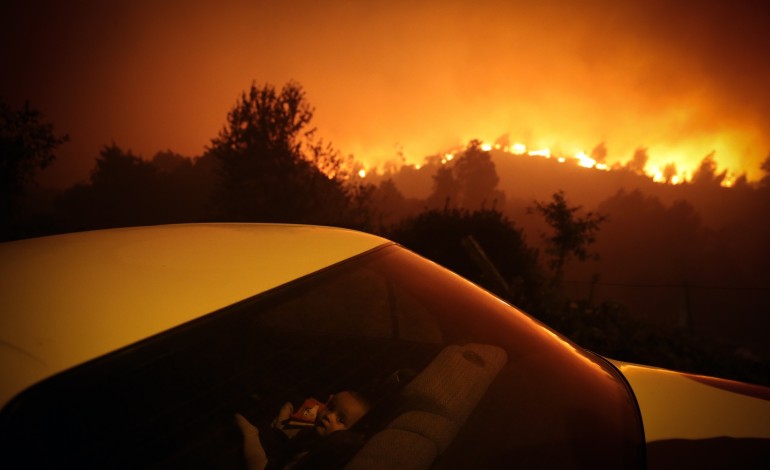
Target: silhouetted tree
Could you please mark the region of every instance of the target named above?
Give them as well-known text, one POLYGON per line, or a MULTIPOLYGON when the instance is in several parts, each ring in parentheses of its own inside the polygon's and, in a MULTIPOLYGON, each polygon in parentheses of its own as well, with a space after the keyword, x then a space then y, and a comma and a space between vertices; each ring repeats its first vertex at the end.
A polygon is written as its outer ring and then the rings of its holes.
POLYGON ((78 230, 155 224, 208 221, 212 219, 210 200, 216 177, 211 157, 189 158, 168 150, 159 152, 149 161, 122 149, 114 143, 102 148, 87 183, 80 183, 68 189, 60 199, 59 207, 68 222, 67 230, 78 230))
POLYGON ((698 168, 693 174, 692 183, 698 185, 707 185, 720 186, 726 177, 726 170, 719 174, 717 174, 717 164, 715 160, 715 152, 711 152, 702 160, 698 168))
POLYGON ((737 190, 745 191, 746 190, 750 190, 750 186, 747 177, 748 176, 744 173, 743 173, 737 177, 734 182, 733 187, 737 190))
POLYGON ((380 232, 409 215, 409 206, 405 197, 398 188, 392 179, 388 178, 380 182, 374 190, 371 196, 371 202, 373 209, 376 224, 375 231, 380 232))
POLYGON ((605 163, 608 151, 607 148, 606 143, 603 141, 593 148, 590 156, 599 163, 605 163))
MULTIPOLYGON (((598 211, 609 216, 609 222, 602 228, 601 237, 595 245, 602 252, 602 262, 597 269, 601 272, 603 282, 620 285, 601 287, 599 297, 623 303, 635 314, 657 322, 671 324, 681 321, 681 326, 691 325, 693 309, 689 308, 687 298, 690 294, 683 284, 720 284, 718 280, 721 270, 735 276, 734 265, 745 263, 724 251, 728 239, 719 240, 702 225, 700 216, 693 205, 681 199, 665 204, 658 197, 648 195, 637 189, 630 192, 621 190, 598 206, 598 211)), ((696 308, 698 315, 704 311, 700 308, 696 308)))
POLYGON ((447 166, 440 166, 432 177, 433 181, 433 190, 426 200, 426 204, 428 208, 437 209, 441 209, 451 206, 449 205, 457 206, 460 194, 460 185, 454 175, 452 168, 447 166))
POLYGON ((456 179, 460 186, 461 194, 460 204, 464 207, 473 210, 485 207, 502 206, 504 197, 503 193, 497 189, 499 179, 493 162, 490 153, 481 149, 481 142, 473 139, 465 150, 455 161, 454 172, 456 179))
POLYGON ((27 101, 21 110, 16 111, 4 102, 0 102, 0 228, 0 239, 14 238, 14 233, 17 228, 17 207, 26 187, 32 182, 36 173, 50 165, 56 158, 54 152, 62 144, 69 141, 68 135, 56 136, 52 124, 43 120, 43 116, 39 111, 32 108, 27 101))
POLYGON ((759 169, 763 170, 764 174, 760 182, 760 186, 770 189, 770 153, 761 164, 759 169))
POLYGON ((489 153, 481 148, 481 142, 477 140, 472 140, 464 151, 451 162, 442 161, 433 176, 433 190, 426 200, 426 204, 428 208, 462 207, 473 210, 481 209, 485 207, 501 207, 504 203, 504 193, 497 188, 499 181, 494 164, 489 153))
POLYGON ((520 230, 497 210, 490 209, 471 211, 460 208, 441 209, 431 209, 404 220, 391 230, 388 237, 424 256, 503 296, 509 296, 511 301, 526 309, 532 305, 537 294, 540 277, 537 265, 537 252, 527 245, 520 230), (470 235, 474 239, 509 286, 508 292, 502 292, 499 287, 474 260, 464 243, 470 235))
POLYGON ((211 199, 214 188, 218 181, 214 159, 210 156, 191 158, 166 150, 157 153, 150 162, 157 170, 158 202, 164 223, 194 222, 211 220, 214 214, 211 199))
POLYGON ((180 170, 192 168, 194 161, 170 150, 160 151, 155 154, 150 161, 156 167, 159 172, 167 174, 171 174, 180 170))
POLYGON ((534 206, 528 210, 542 215, 552 230, 551 235, 542 234, 546 244, 546 251, 551 257, 549 264, 554 273, 554 284, 560 284, 565 264, 573 256, 581 260, 585 260, 592 256, 596 258, 598 254, 591 254, 588 249, 595 241, 595 237, 601 224, 606 220, 606 216, 589 211, 584 217, 580 217, 576 214, 581 210, 581 206, 569 207, 562 190, 554 193, 551 202, 534 201, 534 206))
POLYGON ((143 160, 130 151, 124 151, 114 143, 102 148, 87 184, 77 184, 68 190, 63 197, 62 205, 69 218, 72 230, 79 230, 153 224, 166 222, 163 217, 158 168, 151 163, 143 160))
POLYGON ((673 179, 677 174, 676 164, 672 162, 665 165, 663 171, 663 176, 666 183, 671 183, 673 179))
POLYGON ((626 164, 626 168, 631 171, 638 174, 644 174, 644 170, 648 161, 649 157, 647 152, 647 148, 643 147, 638 147, 635 151, 631 160, 626 164))
POLYGON ((279 91, 269 84, 259 87, 254 83, 240 98, 227 117, 227 123, 217 138, 213 139, 207 152, 218 160, 222 179, 216 195, 216 201, 224 219, 230 220, 343 224, 348 213, 348 195, 342 179, 344 175, 343 161, 331 147, 315 139, 312 125, 313 109, 307 101, 300 85, 290 82, 279 91))

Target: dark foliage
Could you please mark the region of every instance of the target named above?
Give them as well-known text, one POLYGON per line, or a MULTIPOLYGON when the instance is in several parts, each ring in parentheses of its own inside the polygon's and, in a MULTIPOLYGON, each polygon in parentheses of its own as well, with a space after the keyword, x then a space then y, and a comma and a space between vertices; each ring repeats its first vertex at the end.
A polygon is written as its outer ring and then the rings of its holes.
POLYGON ((16 238, 24 230, 18 217, 20 199, 38 171, 48 167, 55 159, 54 151, 62 144, 69 141, 69 136, 55 136, 52 124, 43 120, 43 115, 26 102, 22 110, 15 111, 4 102, 0 103, 0 240, 16 238))
POLYGON ((490 209, 472 211, 448 208, 443 210, 427 210, 416 216, 405 219, 387 234, 390 238, 421 255, 432 260, 525 308, 537 303, 540 290, 540 275, 537 263, 537 252, 527 246, 521 232, 505 217, 498 211, 490 209), (490 269, 479 262, 477 252, 469 246, 469 236, 473 239, 505 283, 502 287, 490 269))
MULTIPOLYGON (((419 170, 404 165, 397 178, 370 185, 351 175, 352 163, 313 135, 312 110, 300 85, 289 83, 280 90, 252 85, 228 114, 226 125, 202 158, 188 158, 165 150, 146 160, 113 144, 102 149, 89 181, 59 193, 32 186, 34 174, 54 161, 54 150, 68 139, 54 136, 52 125, 43 122, 40 113, 28 107, 17 113, 4 106, 0 147, 2 151, 3 239, 109 227, 199 221, 259 221, 317 223, 376 231, 474 281, 560 331, 579 344, 612 358, 770 385, 770 373, 748 341, 738 349, 706 325, 708 313, 716 309, 721 325, 728 321, 744 334, 753 327, 761 336, 766 297, 758 294, 768 283, 768 224, 764 223, 770 204, 770 177, 766 176, 756 187, 741 182, 732 188, 720 187, 726 175, 717 171, 713 155, 705 157, 692 183, 650 188, 641 174, 647 159, 646 149, 640 147, 628 169, 604 174, 644 190, 626 191, 593 202, 611 221, 596 213, 580 214, 580 206, 570 206, 562 190, 530 210, 546 218, 541 230, 551 226, 553 234, 543 240, 554 272, 581 279, 600 273, 605 285, 584 304, 569 300, 581 297, 561 284, 544 282, 537 251, 526 244, 519 223, 526 223, 524 200, 518 212, 500 213, 506 195, 497 188, 499 179, 489 154, 475 140, 452 161, 438 158, 419 170), (678 328, 670 321, 681 309, 680 294, 668 299, 659 291, 635 288, 653 279, 677 287, 723 285, 722 279, 751 279, 750 285, 735 285, 729 300, 714 288, 689 289, 687 312, 695 323, 678 328), (433 175, 434 191, 424 199, 405 197, 400 191, 403 180, 427 187, 433 175), (602 270, 592 260, 594 250, 603 253, 602 270), (565 268, 568 259, 589 260, 565 268), (593 245, 600 228, 602 237, 593 245)), ((529 191, 530 179, 521 167, 510 167, 519 170, 519 191, 529 191)), ((586 195, 569 186, 571 196, 585 202, 586 195)), ((599 145, 591 154, 603 158, 607 147, 599 145)), ((770 156, 761 167, 770 174, 770 156)), ((571 174, 567 182, 583 181, 571 174)), ((557 163, 547 174, 561 170, 557 163)), ((666 170, 670 177, 676 173, 673 167, 666 170)))
POLYGON ((487 208, 499 208, 503 206, 505 201, 505 194, 498 189, 499 178, 489 152, 482 150, 480 141, 472 140, 464 151, 451 161, 441 160, 444 162, 437 168, 433 178, 433 190, 426 200, 427 207, 438 209, 446 207, 460 207, 471 210, 477 210, 487 208))
POLYGON ((561 281, 565 265, 570 258, 575 257, 582 261, 592 256, 598 258, 598 254, 589 253, 589 248, 595 241, 595 236, 601 224, 606 220, 606 216, 589 212, 583 217, 576 215, 581 210, 580 206, 570 207, 567 202, 563 191, 559 191, 553 194, 551 202, 543 202, 535 201, 534 206, 531 211, 541 214, 553 232, 549 235, 543 235, 546 245, 546 252, 552 257, 548 265, 553 271, 555 280, 557 284, 561 281))
POLYGON ((593 307, 581 302, 570 302, 561 309, 544 315, 542 320, 578 344, 609 358, 635 363, 651 365, 686 372, 719 377, 770 386, 770 367, 741 349, 728 343, 699 337, 679 328, 657 325, 637 316, 630 315, 623 305, 609 302, 593 307))
POLYGON ((254 84, 240 98, 227 117, 227 123, 217 138, 213 139, 207 153, 218 161, 221 174, 221 184, 215 193, 215 201, 221 219, 235 221, 287 222, 326 224, 344 224, 349 213, 348 196, 342 180, 342 161, 334 150, 313 138, 314 130, 311 125, 314 110, 307 101, 303 89, 297 83, 289 83, 279 91, 269 85, 259 87, 254 84))
POLYGON ((59 213, 64 216, 65 229, 69 231, 144 225, 204 221, 210 218, 211 210, 209 204, 215 175, 208 160, 202 158, 194 161, 169 151, 160 152, 150 161, 144 160, 130 151, 124 151, 114 143, 102 149, 87 184, 78 184, 67 190, 59 200, 59 213))

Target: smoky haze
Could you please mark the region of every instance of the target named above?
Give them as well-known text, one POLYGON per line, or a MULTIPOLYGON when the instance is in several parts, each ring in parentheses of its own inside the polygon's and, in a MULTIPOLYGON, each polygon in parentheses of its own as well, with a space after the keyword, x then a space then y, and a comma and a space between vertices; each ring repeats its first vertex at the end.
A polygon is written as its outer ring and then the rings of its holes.
MULTIPOLYGON (((383 234, 483 285, 491 279, 501 295, 579 342, 611 357, 762 382, 770 381, 761 368, 761 356, 770 357, 764 335, 770 323, 766 310, 770 294, 769 257, 770 157, 761 166, 765 178, 753 184, 741 179, 725 188, 726 175, 710 152, 702 158, 690 181, 678 185, 655 183, 645 172, 650 159, 647 147, 637 147, 630 162, 604 169, 583 167, 586 161, 538 151, 527 153, 503 135, 494 145, 474 139, 465 147, 426 158, 422 165, 392 165, 386 173, 371 173, 305 131, 312 129, 313 110, 299 84, 290 82, 280 88, 251 86, 227 115, 224 129, 201 158, 191 159, 171 151, 156 152, 149 160, 113 143, 103 146, 87 181, 58 191, 35 185, 2 185, 12 204, 4 205, 3 240, 58 233, 116 227, 209 221, 274 222, 342 226, 383 234), (588 248, 602 258, 562 257, 549 232, 552 219, 541 208, 554 200, 566 201, 570 212, 598 222, 595 243, 588 248), (713 353, 693 345, 692 335, 718 344, 713 353), (727 361, 728 369, 713 366, 712 360, 727 361)), ((3 156, 25 155, 27 166, 2 176, 8 181, 23 184, 35 162, 54 158, 37 152, 64 144, 32 110, 11 114, 3 103, 3 156), (17 124, 23 137, 39 134, 39 139, 15 138, 13 130, 17 124)), ((607 146, 602 141, 590 153, 595 159, 606 158, 607 146)))
MULTIPOLYGON (((628 306, 632 313, 670 327, 684 328, 706 337, 732 341, 754 354, 770 355, 765 338, 770 322, 766 306, 770 298, 770 276, 767 271, 770 255, 767 243, 770 238, 770 195, 767 175, 759 187, 740 181, 732 187, 723 187, 724 170, 716 166, 710 155, 704 155, 690 183, 676 185, 657 183, 644 173, 645 149, 639 149, 637 158, 620 167, 604 171, 579 166, 576 160, 561 162, 555 157, 516 155, 498 150, 490 150, 498 180, 495 188, 502 196, 490 192, 485 207, 496 206, 526 233, 526 242, 545 253, 542 235, 550 231, 544 220, 530 211, 536 201, 547 201, 557 191, 564 191, 570 206, 580 206, 582 215, 590 211, 607 216, 607 221, 602 224, 593 247, 600 259, 568 263, 565 278, 571 298, 595 305, 608 302, 628 306)), ((414 212, 428 206, 440 180, 436 176, 454 163, 437 155, 420 168, 406 167, 385 176, 416 201, 411 207, 414 212)), ((441 197, 450 207, 460 203, 457 195, 441 197)), ((599 158, 604 145, 598 144, 594 155, 599 158)), ((396 207, 385 211, 398 214, 396 207)))
MULTIPOLYGON (((294 2, 84 1, 76 3, 33 0, 0 5, 0 97, 18 109, 26 99, 69 138, 53 164, 38 175, 40 184, 64 191, 64 209, 82 218, 75 228, 205 220, 196 210, 207 205, 213 164, 204 154, 222 129, 228 109, 249 84, 301 82, 313 107, 318 134, 363 165, 390 223, 424 210, 440 164, 425 156, 441 155, 476 138, 509 146, 517 144, 571 158, 581 152, 622 168, 606 172, 559 164, 553 159, 515 158, 492 151, 495 174, 492 178, 486 160, 480 172, 497 185, 484 189, 466 183, 463 197, 498 207, 527 234, 527 242, 539 247, 544 224, 526 212, 535 200, 545 200, 562 189, 570 204, 609 215, 595 242, 601 261, 571 264, 565 274, 575 298, 624 303, 662 323, 681 324, 707 336, 725 336, 755 353, 766 350, 769 250, 767 185, 758 188, 762 163, 770 151, 770 36, 766 31, 767 8, 762 2, 686 1, 454 1, 294 2), (657 166, 662 173, 682 173, 694 183, 676 186, 656 184, 638 172, 657 166), (739 179, 731 189, 719 185, 724 170, 739 179), (698 169, 707 155, 712 155, 716 171, 703 173, 698 169), (111 159, 96 163, 104 150, 116 155, 111 159), (125 163, 133 173, 111 167, 109 163, 125 163), (150 174, 154 185, 139 183, 150 174), (106 213, 117 220, 99 220, 106 213)), ((443 195, 429 202, 439 210, 447 199, 443 195)), ((35 220, 35 230, 60 221, 35 220)), ((448 195, 454 190, 451 178, 444 178, 448 195)))
POLYGON ((316 122, 321 134, 371 168, 403 155, 407 162, 418 163, 426 156, 477 138, 492 139, 505 133, 531 148, 547 148, 562 153, 589 152, 596 142, 605 141, 607 162, 627 162, 641 145, 648 149, 651 164, 674 162, 681 171, 694 171, 703 156, 713 151, 720 166, 752 180, 759 178, 758 166, 770 149, 770 112, 769 67, 770 39, 765 30, 766 8, 762 2, 684 1, 507 1, 387 2, 307 1, 284 3, 241 1, 208 2, 84 1, 75 8, 61 2, 34 0, 27 2, 6 2, 0 9, 0 62, 9 73, 0 75, 0 95, 17 105, 27 98, 73 139, 57 162, 40 176, 43 183, 62 187, 86 179, 101 146, 115 141, 146 157, 167 149, 189 156, 200 155, 221 127, 222 117, 236 96, 255 79, 262 83, 284 83, 293 79, 303 84, 317 109, 316 122))

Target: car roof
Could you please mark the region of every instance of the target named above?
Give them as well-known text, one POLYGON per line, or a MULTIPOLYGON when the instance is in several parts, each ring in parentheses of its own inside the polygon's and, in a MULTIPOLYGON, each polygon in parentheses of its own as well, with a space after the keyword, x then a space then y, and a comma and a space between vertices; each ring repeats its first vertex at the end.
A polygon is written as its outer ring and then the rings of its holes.
POLYGON ((54 374, 121 348, 318 270, 390 242, 376 236, 339 228, 268 224, 182 224, 93 231, 0 243, 0 377, 0 407, 27 387, 54 374))

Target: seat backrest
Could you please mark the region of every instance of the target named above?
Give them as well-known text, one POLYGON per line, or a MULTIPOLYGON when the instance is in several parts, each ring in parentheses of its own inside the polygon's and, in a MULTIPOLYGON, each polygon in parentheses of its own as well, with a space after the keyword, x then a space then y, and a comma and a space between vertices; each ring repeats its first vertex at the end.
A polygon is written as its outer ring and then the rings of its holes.
POLYGON ((388 469, 411 470, 426 469, 450 444, 494 379, 508 361, 507 353, 498 346, 471 343, 463 345, 452 345, 444 348, 430 364, 405 387, 401 394, 401 413, 382 430, 374 435, 346 467, 350 469, 388 469))

